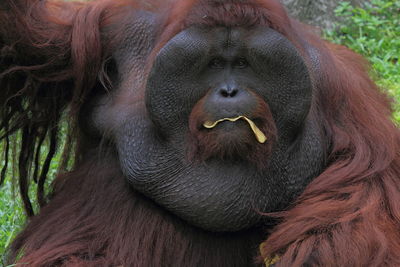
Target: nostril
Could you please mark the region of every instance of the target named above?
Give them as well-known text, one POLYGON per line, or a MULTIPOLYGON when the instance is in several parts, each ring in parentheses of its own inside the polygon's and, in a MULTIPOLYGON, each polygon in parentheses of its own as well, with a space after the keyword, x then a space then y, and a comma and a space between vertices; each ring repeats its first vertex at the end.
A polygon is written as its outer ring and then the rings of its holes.
POLYGON ((237 95, 238 91, 238 89, 220 89, 220 95, 226 98, 231 97, 235 97, 237 95))
POLYGON ((223 97, 229 97, 229 95, 227 91, 225 90, 221 90, 220 93, 223 97))

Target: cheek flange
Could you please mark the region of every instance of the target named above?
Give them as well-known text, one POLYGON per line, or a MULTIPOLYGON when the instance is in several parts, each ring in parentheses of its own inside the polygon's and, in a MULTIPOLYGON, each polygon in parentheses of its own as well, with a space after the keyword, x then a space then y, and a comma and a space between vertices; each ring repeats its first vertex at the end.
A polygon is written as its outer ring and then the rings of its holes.
POLYGON ((239 117, 231 118, 226 118, 220 119, 214 122, 208 121, 206 121, 203 125, 205 128, 210 129, 214 128, 218 123, 225 121, 235 122, 241 119, 245 120, 249 125, 255 136, 258 142, 262 144, 266 142, 267 139, 265 135, 256 125, 253 121, 248 118, 244 116, 237 116, 239 117))

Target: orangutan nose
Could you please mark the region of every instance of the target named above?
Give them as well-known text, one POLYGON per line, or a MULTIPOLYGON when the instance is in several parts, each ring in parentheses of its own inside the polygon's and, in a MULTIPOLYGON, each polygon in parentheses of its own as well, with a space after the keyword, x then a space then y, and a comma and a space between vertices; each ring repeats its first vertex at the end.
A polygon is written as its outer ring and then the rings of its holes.
POLYGON ((254 108, 258 105, 255 97, 247 90, 234 83, 224 83, 216 87, 208 97, 204 105, 205 111, 212 115, 212 119, 218 119, 226 117, 245 116, 249 116, 254 112, 254 108))
POLYGON ((240 90, 234 87, 233 88, 229 86, 225 86, 219 89, 219 95, 225 98, 230 98, 235 97, 238 93, 239 91, 240 90))

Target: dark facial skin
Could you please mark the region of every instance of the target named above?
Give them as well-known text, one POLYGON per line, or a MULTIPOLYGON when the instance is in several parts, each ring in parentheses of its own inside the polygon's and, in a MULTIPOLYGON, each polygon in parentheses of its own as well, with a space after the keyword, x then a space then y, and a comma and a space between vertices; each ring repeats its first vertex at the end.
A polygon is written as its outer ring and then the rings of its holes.
MULTIPOLYGON (((306 64, 294 46, 284 36, 269 28, 224 28, 191 27, 174 36, 158 53, 147 77, 144 68, 151 45, 131 45, 132 40, 125 40, 114 57, 119 74, 112 94, 101 99, 93 117, 97 129, 114 141, 123 172, 132 187, 182 219, 195 226, 211 231, 237 231, 257 226, 264 220, 260 213, 284 210, 315 176, 321 172, 323 154, 319 128, 315 122, 312 110, 312 85, 306 64), (262 125, 264 123, 255 116, 258 103, 263 103, 272 114, 268 124, 276 126, 276 137, 268 136, 268 129, 264 128, 268 139, 266 144, 259 144, 246 122, 242 120, 235 123, 225 121, 213 129, 202 128, 202 123, 205 118, 212 120, 243 115, 262 125), (238 146, 228 157, 218 157, 211 151, 205 159, 195 155, 189 156, 189 148, 193 140, 190 126, 196 104, 204 115, 196 116, 195 126, 199 132, 216 136, 221 150, 238 146), (269 153, 257 154, 261 167, 247 158, 244 154, 262 150, 263 146, 271 146, 269 153), (239 147, 242 140, 246 140, 248 151, 239 147)), ((144 44, 152 42, 151 35, 140 36, 144 44)))

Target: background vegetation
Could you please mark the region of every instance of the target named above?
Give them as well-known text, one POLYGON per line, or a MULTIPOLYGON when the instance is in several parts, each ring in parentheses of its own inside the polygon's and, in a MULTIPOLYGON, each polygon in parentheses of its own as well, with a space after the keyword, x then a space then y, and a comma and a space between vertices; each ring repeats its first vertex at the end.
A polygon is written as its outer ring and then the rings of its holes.
MULTIPOLYGON (((400 1, 396 0, 373 0, 369 3, 366 3, 363 8, 352 7, 349 2, 342 2, 334 13, 342 19, 339 25, 333 30, 328 31, 324 33, 324 37, 334 42, 345 45, 362 54, 367 57, 373 67, 372 74, 375 78, 378 84, 391 95, 396 101, 394 105, 394 120, 400 124, 400 89, 400 70, 399 66, 400 48, 400 1)), ((6 248, 10 243, 13 238, 23 225, 25 218, 20 201, 14 192, 14 187, 9 178, 0 190, 0 266, 4 265, 3 256, 6 248)), ((54 159, 51 168, 51 175, 55 175, 58 165, 58 159, 54 159)), ((15 175, 10 169, 7 177, 15 175)), ((4 160, 0 157, 1 168, 4 164, 4 160)), ((2 146, 0 146, 0 153, 1 155, 2 146)))
POLYGON ((365 56, 372 65, 372 74, 379 85, 393 96, 397 103, 394 106, 394 117, 397 123, 400 123, 400 65, 399 61, 400 55, 400 1, 394 0, 371 0, 370 2, 365 1, 363 8, 351 6, 349 2, 344 1, 339 4, 335 11, 336 16, 343 18, 334 30, 326 31, 324 37, 336 43, 342 44, 365 56))

